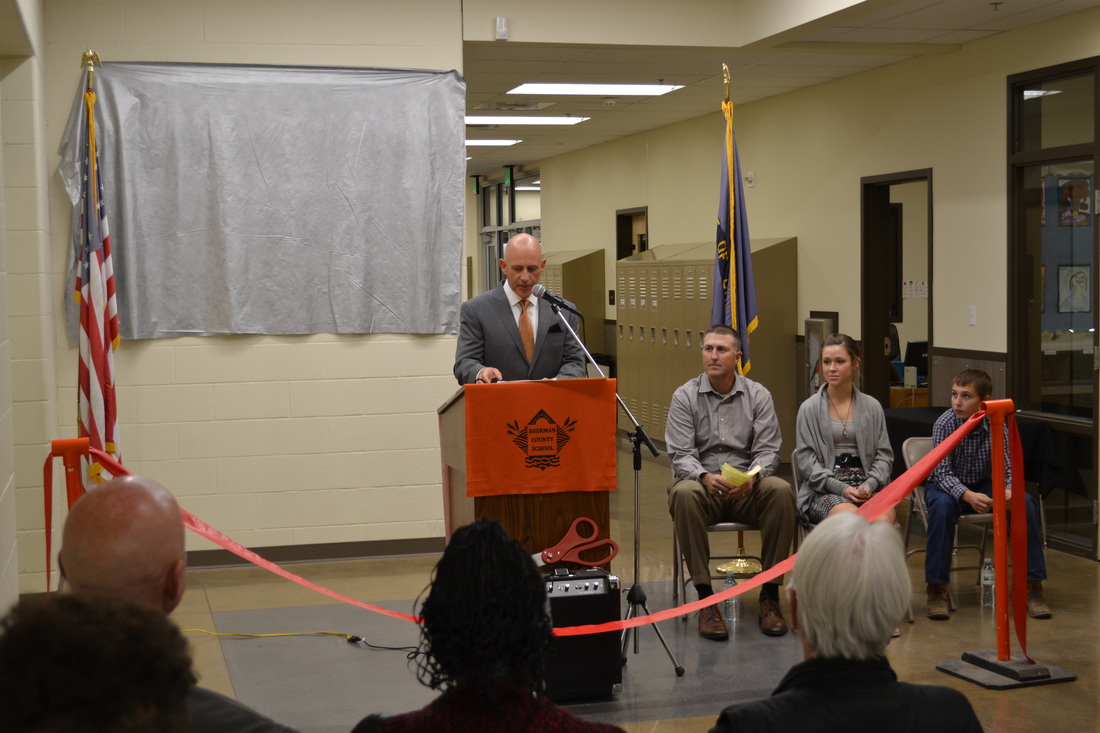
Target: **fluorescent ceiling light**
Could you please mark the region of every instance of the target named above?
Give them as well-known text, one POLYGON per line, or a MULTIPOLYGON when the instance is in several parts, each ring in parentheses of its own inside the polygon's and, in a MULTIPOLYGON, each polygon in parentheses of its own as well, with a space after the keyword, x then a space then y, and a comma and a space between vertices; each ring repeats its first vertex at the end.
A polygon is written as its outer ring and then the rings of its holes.
POLYGON ((517 191, 541 191, 541 187, 534 185, 529 185, 527 186, 516 186, 515 189, 517 191))
POLYGON ((521 142, 523 140, 515 139, 467 139, 465 142, 466 146, 511 146, 521 142))
POLYGON ((547 95, 584 95, 607 96, 659 96, 680 89, 682 85, 611 84, 559 83, 525 83, 506 93, 510 94, 547 95))
POLYGON ((493 116, 465 116, 465 125, 573 125, 591 119, 587 117, 567 116, 518 116, 497 115, 493 116))

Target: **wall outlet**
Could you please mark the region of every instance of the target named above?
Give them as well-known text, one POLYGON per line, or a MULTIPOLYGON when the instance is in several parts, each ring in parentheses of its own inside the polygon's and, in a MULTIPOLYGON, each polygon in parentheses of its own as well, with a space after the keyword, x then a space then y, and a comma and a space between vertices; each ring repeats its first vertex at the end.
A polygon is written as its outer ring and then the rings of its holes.
POLYGON ((976 306, 970 305, 972 306, 968 306, 968 326, 976 326, 976 306))

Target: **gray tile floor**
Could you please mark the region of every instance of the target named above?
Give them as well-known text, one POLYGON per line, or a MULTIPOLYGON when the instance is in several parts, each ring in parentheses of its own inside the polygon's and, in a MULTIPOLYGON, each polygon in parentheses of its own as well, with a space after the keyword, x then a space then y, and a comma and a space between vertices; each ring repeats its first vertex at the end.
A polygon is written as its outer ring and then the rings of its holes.
MULTIPOLYGON (((1028 649, 1035 660, 1075 672, 1077 682, 1011 691, 989 691, 936 670, 936 663, 958 659, 964 651, 996 648, 996 637, 991 615, 980 608, 972 573, 958 574, 952 586, 959 609, 949 621, 934 622, 923 617, 923 555, 909 559, 917 617, 888 648, 888 655, 901 680, 954 687, 967 694, 987 731, 1096 730, 1099 710, 1097 661, 1100 636, 1100 565, 1050 550, 1047 593, 1055 618, 1028 624, 1028 649)), ((307 733, 348 730, 362 715, 381 710, 392 712, 418 707, 434 695, 417 683, 402 652, 359 649, 336 637, 295 637, 251 640, 219 639, 190 633, 203 684, 239 698, 307 733)), ((687 673, 677 678, 655 634, 647 627, 640 629, 640 655, 629 654, 620 696, 572 705, 584 717, 615 722, 630 731, 706 731, 723 705, 766 695, 790 665, 801 657, 796 636, 764 638, 755 627, 755 593, 742 603, 742 618, 729 642, 711 642, 697 637, 694 619, 664 621, 659 625, 687 673)), ((332 601, 256 568, 190 570, 187 598, 174 617, 181 626, 244 632, 333 630, 382 639, 385 645, 415 644, 414 626, 332 601)), ((612 493, 612 535, 621 546, 612 570, 622 578, 624 590, 637 580, 648 593, 651 611, 669 607, 671 600, 671 527, 664 496, 669 474, 667 459, 644 459, 640 477, 641 525, 638 578, 634 578, 633 481, 630 453, 620 452, 619 491, 612 493)), ((426 556, 299 564, 293 571, 354 598, 406 612, 426 584, 436 557, 426 556)), ((750 553, 759 545, 754 532, 744 536, 750 553)), ((717 549, 732 550, 736 535, 717 538, 731 546, 717 549)))

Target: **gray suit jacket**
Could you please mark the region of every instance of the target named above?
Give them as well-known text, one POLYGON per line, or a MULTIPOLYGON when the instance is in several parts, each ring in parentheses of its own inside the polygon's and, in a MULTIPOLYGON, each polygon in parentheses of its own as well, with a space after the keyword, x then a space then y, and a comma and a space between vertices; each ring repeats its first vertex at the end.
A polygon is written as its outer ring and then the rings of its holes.
MULTIPOLYGON (((532 363, 528 366, 516 324, 504 287, 500 286, 463 303, 460 310, 460 324, 453 372, 459 384, 475 383, 479 370, 488 366, 500 370, 505 381, 553 378, 578 378, 588 376, 583 352, 545 300, 538 300, 538 326, 532 363)), ((573 329, 578 331, 578 319, 571 313, 563 311, 573 329)))

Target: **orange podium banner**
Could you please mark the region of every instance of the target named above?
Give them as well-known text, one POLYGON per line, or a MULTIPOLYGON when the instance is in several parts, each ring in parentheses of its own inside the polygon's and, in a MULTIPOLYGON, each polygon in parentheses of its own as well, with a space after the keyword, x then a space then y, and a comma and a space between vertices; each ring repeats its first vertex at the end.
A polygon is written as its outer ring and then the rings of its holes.
POLYGON ((478 497, 512 494, 543 494, 580 491, 609 491, 616 486, 616 420, 615 379, 570 379, 566 380, 466 385, 466 434, 467 496, 478 497))

